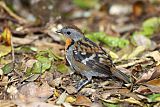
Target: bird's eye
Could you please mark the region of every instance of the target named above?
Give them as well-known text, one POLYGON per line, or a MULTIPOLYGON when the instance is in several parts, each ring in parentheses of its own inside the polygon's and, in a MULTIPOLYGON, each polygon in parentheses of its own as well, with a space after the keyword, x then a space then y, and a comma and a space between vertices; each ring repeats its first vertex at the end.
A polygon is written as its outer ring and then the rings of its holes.
POLYGON ((69 35, 72 33, 69 31, 66 33, 69 35))

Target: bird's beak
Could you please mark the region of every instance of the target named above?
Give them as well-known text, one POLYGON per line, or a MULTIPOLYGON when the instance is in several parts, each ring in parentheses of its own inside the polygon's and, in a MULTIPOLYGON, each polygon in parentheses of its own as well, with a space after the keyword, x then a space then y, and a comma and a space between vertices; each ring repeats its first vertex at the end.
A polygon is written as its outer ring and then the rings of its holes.
POLYGON ((62 33, 61 30, 57 30, 56 33, 62 33))

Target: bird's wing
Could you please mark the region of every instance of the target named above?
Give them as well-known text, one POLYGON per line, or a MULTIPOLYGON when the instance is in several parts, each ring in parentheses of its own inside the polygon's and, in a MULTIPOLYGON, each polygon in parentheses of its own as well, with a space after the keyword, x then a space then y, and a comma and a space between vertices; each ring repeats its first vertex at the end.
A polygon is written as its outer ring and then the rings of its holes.
POLYGON ((94 71, 104 74, 110 75, 111 73, 110 69, 113 65, 110 57, 103 49, 93 42, 86 38, 85 38, 81 40, 76 42, 75 45, 73 52, 74 54, 75 60, 89 67, 94 71))
POLYGON ((78 41, 75 43, 73 52, 75 60, 78 62, 76 66, 78 66, 78 63, 80 63, 83 68, 88 68, 92 70, 92 73, 89 73, 89 75, 91 74, 92 76, 96 76, 105 77, 103 76, 107 77, 112 75, 110 74, 112 74, 116 77, 126 82, 127 83, 131 82, 130 81, 130 80, 127 75, 120 71, 116 69, 113 63, 112 62, 110 55, 107 53, 100 47, 93 42, 86 38, 85 38, 82 40, 78 41))

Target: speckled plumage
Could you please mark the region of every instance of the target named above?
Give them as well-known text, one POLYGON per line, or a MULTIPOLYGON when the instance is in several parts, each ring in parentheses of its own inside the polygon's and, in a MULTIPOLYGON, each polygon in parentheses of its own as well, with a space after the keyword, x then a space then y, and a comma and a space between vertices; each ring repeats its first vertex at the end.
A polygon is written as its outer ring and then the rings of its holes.
POLYGON ((116 69, 114 64, 112 62, 110 55, 106 52, 99 46, 95 43, 90 40, 84 36, 84 34, 76 27, 72 27, 68 26, 63 28, 59 31, 56 32, 61 33, 71 40, 69 45, 67 42, 66 54, 66 58, 72 70, 78 73, 87 78, 87 80, 79 85, 78 86, 78 90, 79 90, 93 78, 91 77, 107 77, 112 76, 124 81, 124 82, 129 83, 130 81, 127 75, 116 69))

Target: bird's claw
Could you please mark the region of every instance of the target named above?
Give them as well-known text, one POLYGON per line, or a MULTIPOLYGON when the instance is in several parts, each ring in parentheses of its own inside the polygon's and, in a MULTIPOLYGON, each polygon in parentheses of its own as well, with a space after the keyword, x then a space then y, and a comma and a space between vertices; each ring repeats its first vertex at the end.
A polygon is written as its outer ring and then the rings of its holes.
POLYGON ((82 80, 76 84, 75 88, 77 89, 77 92, 81 90, 83 86, 84 86, 91 81, 87 79, 84 80, 82 80))

